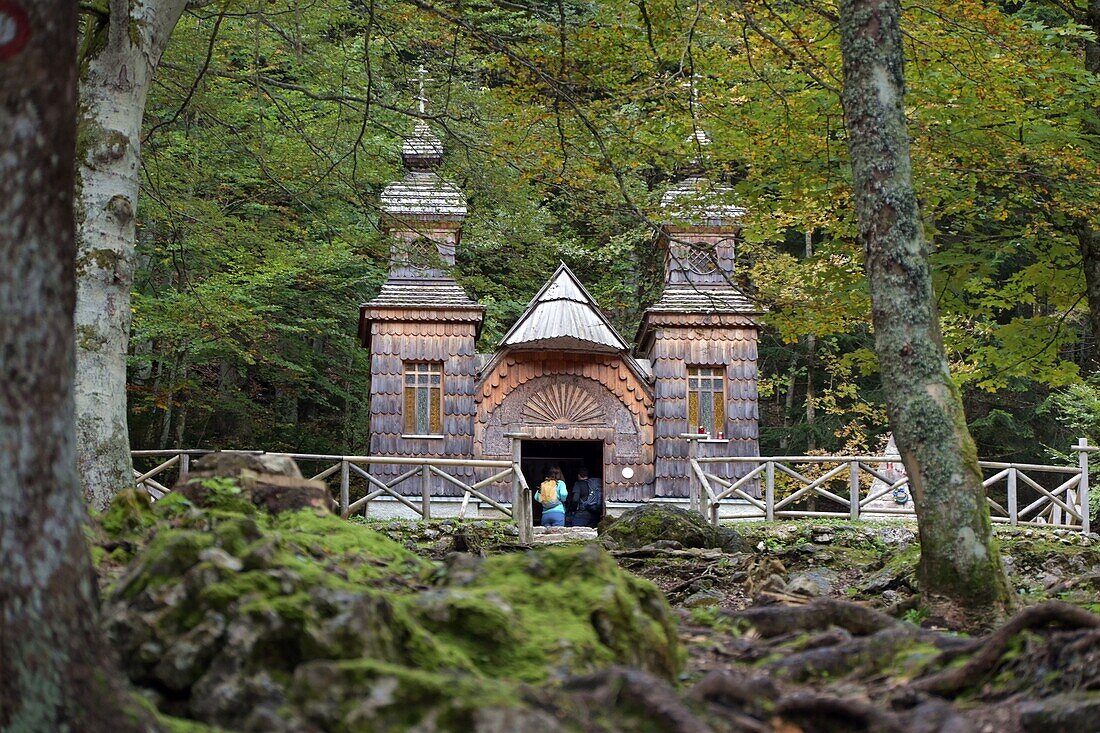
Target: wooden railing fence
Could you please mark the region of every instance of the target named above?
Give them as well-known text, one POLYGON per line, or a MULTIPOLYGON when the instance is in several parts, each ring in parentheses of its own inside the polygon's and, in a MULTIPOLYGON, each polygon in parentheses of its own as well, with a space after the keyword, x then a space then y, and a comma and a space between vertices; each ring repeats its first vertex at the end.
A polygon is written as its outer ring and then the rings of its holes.
MULTIPOLYGON (((383 456, 355 456, 289 453, 275 454, 291 458, 300 464, 306 463, 324 467, 309 478, 323 481, 339 473, 338 503, 341 516, 346 517, 367 507, 371 501, 387 495, 424 519, 432 519, 431 480, 435 477, 461 490, 463 499, 459 511, 459 518, 465 518, 471 498, 484 502, 515 522, 519 530, 521 542, 531 542, 532 533, 531 493, 520 467, 517 450, 513 460, 479 460, 383 456), (386 482, 364 468, 372 465, 408 466, 408 470, 386 482), (471 484, 447 472, 460 467, 490 470, 492 474, 471 484), (489 485, 511 482, 511 506, 495 500, 484 491, 489 485), (349 500, 352 475, 365 479, 368 489, 366 494, 354 501, 349 500), (397 491, 398 485, 413 480, 418 481, 420 490, 419 503, 397 491)), ((135 469, 135 484, 147 491, 155 501, 170 492, 165 482, 166 472, 177 466, 179 478, 188 473, 191 458, 213 452, 208 450, 169 450, 140 450, 132 452, 134 459, 165 459, 146 472, 135 469)), ((231 451, 241 453, 264 453, 260 451, 231 451)))
MULTIPOLYGON (((722 504, 739 498, 744 503, 737 517, 770 520, 795 517, 830 517, 857 520, 862 517, 915 516, 911 500, 905 507, 883 507, 872 504, 900 489, 908 489, 909 477, 893 478, 884 474, 880 467, 892 459, 882 456, 839 456, 699 457, 697 441, 707 439, 707 435, 685 434, 681 436, 689 441, 690 505, 718 524, 722 504), (813 508, 796 508, 811 496, 816 501, 813 508), (881 482, 878 489, 872 493, 875 478, 881 482), (719 472, 738 477, 724 479, 719 472)), ((1036 524, 1090 532, 1088 454, 1099 449, 1083 438, 1072 448, 1078 455, 1078 466, 1064 466, 980 461, 993 523, 1036 524)))

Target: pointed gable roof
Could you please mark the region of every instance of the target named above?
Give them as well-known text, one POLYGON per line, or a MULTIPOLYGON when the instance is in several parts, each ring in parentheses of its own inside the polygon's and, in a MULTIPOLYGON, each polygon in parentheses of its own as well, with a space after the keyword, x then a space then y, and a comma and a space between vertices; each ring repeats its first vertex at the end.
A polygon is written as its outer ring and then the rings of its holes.
POLYGON ((598 351, 612 353, 628 351, 629 347, 604 316, 593 298, 563 261, 553 275, 532 300, 523 314, 502 339, 500 348, 564 349, 571 350, 598 351))

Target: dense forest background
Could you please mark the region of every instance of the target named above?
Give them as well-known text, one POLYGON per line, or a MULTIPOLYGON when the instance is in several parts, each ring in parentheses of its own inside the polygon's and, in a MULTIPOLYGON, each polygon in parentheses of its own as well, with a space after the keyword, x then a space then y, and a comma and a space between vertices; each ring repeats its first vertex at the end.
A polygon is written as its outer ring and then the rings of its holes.
MULTIPOLYGON (((359 304, 376 293, 386 274, 390 247, 378 229, 378 195, 400 172, 399 146, 418 115, 418 81, 425 79, 426 118, 449 147, 445 173, 467 193, 470 203, 455 276, 488 308, 481 349, 489 351, 561 259, 575 269, 627 339, 660 288, 661 253, 653 246, 661 195, 690 162, 702 158, 711 177, 731 183, 746 214, 737 281, 768 310, 760 350, 762 453, 877 449, 887 428, 850 192, 839 90, 840 60, 836 23, 827 6, 803 0, 706 3, 660 0, 429 3, 422 0, 252 0, 209 5, 184 15, 163 60, 146 113, 130 378, 131 438, 135 447, 203 446, 362 453, 366 436, 370 360, 355 338, 359 304)), ((1100 90, 1081 59, 1089 32, 1054 2, 917 1, 906 6, 909 106, 916 183, 930 243, 945 344, 983 458, 1051 458, 1080 434, 1100 438, 1100 382, 1092 378, 1097 346, 1089 329, 1081 256, 1072 223, 1098 211, 1098 141, 1090 135, 1100 90)))

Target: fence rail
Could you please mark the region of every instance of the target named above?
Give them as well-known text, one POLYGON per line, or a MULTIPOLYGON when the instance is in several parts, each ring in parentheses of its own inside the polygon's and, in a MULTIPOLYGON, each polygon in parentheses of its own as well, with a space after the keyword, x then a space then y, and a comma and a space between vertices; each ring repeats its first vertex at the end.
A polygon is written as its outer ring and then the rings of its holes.
MULTIPOLYGON (((513 451, 515 460, 491 460, 313 454, 297 453, 268 453, 264 451, 224 451, 243 454, 285 456, 299 463, 310 463, 321 470, 308 477, 313 480, 325 480, 339 473, 338 503, 341 516, 347 517, 356 512, 365 510, 373 500, 387 496, 399 502, 424 519, 431 519, 432 507, 431 482, 434 477, 461 490, 463 498, 458 518, 465 518, 471 497, 486 503, 517 524, 521 542, 530 542, 533 535, 531 517, 531 491, 521 471, 517 451, 513 451), (459 468, 496 469, 487 477, 473 483, 467 483, 446 470, 459 468), (367 471, 364 467, 373 465, 408 466, 408 470, 386 482, 367 471), (488 486, 505 482, 511 483, 511 506, 497 501, 484 491, 488 486), (352 475, 362 478, 367 484, 367 493, 353 502, 349 499, 352 475), (408 481, 418 481, 420 490, 418 502, 399 492, 396 487, 408 481)), ((189 472, 191 458, 208 454, 215 451, 194 449, 132 450, 134 459, 166 459, 146 471, 134 470, 135 483, 157 501, 171 491, 165 484, 175 467, 177 481, 189 472)))
MULTIPOLYGON (((882 456, 812 456, 698 457, 696 444, 707 435, 683 434, 689 442, 689 462, 691 470, 690 506, 718 523, 722 503, 740 498, 751 508, 737 516, 770 520, 788 517, 840 517, 852 519, 916 515, 911 500, 894 508, 875 503, 900 491, 908 492, 909 478, 888 476, 881 468, 882 464, 901 460, 882 456), (735 480, 718 475, 722 466, 727 474, 740 474, 735 480), (748 470, 735 471, 735 466, 745 466, 748 470), (758 491, 762 476, 763 492, 758 491)), ((1078 454, 1078 466, 1066 466, 980 461, 992 522, 1014 525, 1035 524, 1090 532, 1088 454, 1098 449, 1082 438, 1072 449, 1078 454)))

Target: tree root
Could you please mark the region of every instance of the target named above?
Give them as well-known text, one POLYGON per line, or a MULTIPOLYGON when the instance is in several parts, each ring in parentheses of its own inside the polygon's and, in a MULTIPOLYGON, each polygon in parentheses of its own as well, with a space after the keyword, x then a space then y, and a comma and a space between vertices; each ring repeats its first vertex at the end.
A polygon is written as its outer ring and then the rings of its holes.
POLYGON ((842 628, 857 636, 865 636, 898 625, 898 620, 883 613, 862 605, 835 599, 821 598, 804 605, 753 607, 727 615, 735 620, 743 620, 753 627, 762 637, 769 638, 795 632, 822 630, 834 626, 842 628))
POLYGON ((877 709, 870 703, 855 699, 830 696, 814 692, 799 691, 781 697, 776 704, 775 712, 784 717, 802 720, 809 718, 816 726, 816 730, 829 731, 836 730, 835 723, 847 723, 850 727, 880 733, 905 733, 908 729, 900 717, 894 713, 877 709))
POLYGON ((1100 616, 1078 607, 1059 601, 1051 601, 1022 609, 983 641, 974 656, 962 666, 942 671, 915 681, 911 684, 916 689, 943 695, 949 695, 974 684, 993 668, 1004 653, 1013 636, 1025 630, 1052 624, 1075 629, 1100 629, 1100 616))
POLYGON ((613 667, 607 670, 568 681, 565 686, 568 690, 589 692, 591 696, 611 705, 621 701, 639 709, 655 722, 661 730, 670 733, 713 733, 710 728, 696 717, 677 695, 673 689, 660 679, 640 670, 623 667, 613 667))

